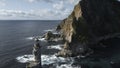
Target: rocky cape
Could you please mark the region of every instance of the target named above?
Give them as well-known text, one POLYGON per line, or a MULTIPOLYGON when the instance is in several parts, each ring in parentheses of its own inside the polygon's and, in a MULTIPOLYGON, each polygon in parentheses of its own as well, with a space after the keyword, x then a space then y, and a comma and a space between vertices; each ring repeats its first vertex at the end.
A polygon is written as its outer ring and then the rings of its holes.
POLYGON ((76 56, 80 54, 84 54, 84 55, 89 52, 89 53, 93 53, 94 48, 106 47, 103 42, 106 40, 113 38, 118 38, 119 35, 120 37, 120 2, 116 0, 81 0, 74 8, 73 12, 65 19, 58 25, 56 30, 60 32, 64 40, 65 44, 64 43, 64 48, 57 54, 60 56, 65 56, 63 57, 70 56, 76 56))
MULTIPOLYGON (((89 56, 95 58, 94 61, 98 61, 98 58, 102 58, 105 57, 109 58, 111 56, 119 50, 120 50, 120 30, 120 2, 117 0, 81 0, 74 8, 71 14, 65 19, 57 26, 56 31, 60 33, 56 34, 55 34, 51 32, 47 32, 43 37, 46 40, 50 42, 52 41, 56 42, 56 40, 59 41, 59 40, 63 42, 62 43, 64 42, 64 46, 62 50, 57 53, 57 56, 68 57, 75 57, 73 56, 85 57, 89 56)), ((119 60, 118 62, 114 63, 113 61, 111 64, 112 67, 113 65, 113 68, 120 68, 119 64, 120 62, 119 60)), ((83 64, 83 67, 81 66, 81 68, 87 68, 89 67, 84 67, 87 64, 83 64)), ((99 66, 97 67, 93 67, 96 68, 100 68, 99 66)))

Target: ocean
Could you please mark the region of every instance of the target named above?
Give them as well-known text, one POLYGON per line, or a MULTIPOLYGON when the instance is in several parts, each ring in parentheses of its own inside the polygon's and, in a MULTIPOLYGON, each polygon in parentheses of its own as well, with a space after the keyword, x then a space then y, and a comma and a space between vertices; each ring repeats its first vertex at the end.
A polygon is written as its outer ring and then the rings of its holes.
MULTIPOLYGON (((55 28, 58 24, 59 22, 60 24, 60 21, 52 20, 48 21, 50 20, 1 20, 0 23, 0 68, 25 68, 26 63, 20 63, 19 60, 16 59, 17 57, 25 55, 31 55, 32 51, 32 49, 34 42, 31 38, 35 36, 39 36, 44 34, 45 32, 50 30, 54 30, 55 28)), ((44 50, 45 53, 50 54, 46 52, 48 51, 45 52, 44 50)))

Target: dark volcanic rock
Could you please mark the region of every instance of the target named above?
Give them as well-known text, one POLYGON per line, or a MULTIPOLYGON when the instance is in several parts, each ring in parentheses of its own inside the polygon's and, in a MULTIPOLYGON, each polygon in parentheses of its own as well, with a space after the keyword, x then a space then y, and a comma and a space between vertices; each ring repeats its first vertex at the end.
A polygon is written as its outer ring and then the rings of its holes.
MULTIPOLYGON (((68 44, 67 43, 67 47, 70 48, 66 50, 72 52, 70 53, 77 54, 81 51, 77 50, 80 48, 78 47, 84 46, 83 49, 85 50, 81 53, 85 53, 89 48, 87 47, 89 43, 90 44, 95 44, 99 43, 99 41, 106 39, 112 38, 117 36, 120 35, 120 26, 119 28, 120 24, 120 2, 119 2, 116 0, 81 0, 75 7, 72 13, 58 25, 57 30, 61 32, 63 37, 68 44)), ((63 51, 63 53, 66 49, 66 44, 65 47, 60 53, 63 51)), ((60 54, 63 55, 64 57, 64 54, 60 54)))

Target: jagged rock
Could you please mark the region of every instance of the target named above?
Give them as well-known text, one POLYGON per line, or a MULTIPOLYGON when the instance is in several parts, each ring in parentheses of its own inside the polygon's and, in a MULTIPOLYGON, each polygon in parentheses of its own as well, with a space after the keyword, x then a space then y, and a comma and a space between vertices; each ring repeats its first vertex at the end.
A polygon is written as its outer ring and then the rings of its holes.
POLYGON ((26 66, 26 68, 41 68, 41 47, 39 43, 39 40, 37 39, 35 39, 35 43, 33 47, 33 52, 34 60, 36 61, 33 61, 29 62, 26 66))
POLYGON ((48 31, 44 36, 46 40, 50 40, 51 38, 52 36, 53 38, 53 33, 50 31, 48 31))
POLYGON ((67 17, 69 18, 64 19, 60 24, 59 26, 58 24, 57 30, 61 32, 63 37, 64 38, 66 42, 64 46, 64 49, 60 52, 58 53, 60 54, 64 56, 65 56, 64 52, 66 52, 66 56, 67 55, 75 56, 81 53, 83 53, 88 49, 81 47, 83 46, 82 42, 84 41, 85 43, 87 38, 86 37, 87 32, 86 27, 86 23, 82 16, 82 12, 81 9, 80 4, 77 4, 74 9, 70 16, 67 17), (82 43, 79 43, 80 42, 82 43), (71 54, 68 54, 69 53, 71 54))
POLYGON ((80 37, 77 35, 81 34, 79 35, 85 35, 86 28, 85 24, 86 26, 86 23, 82 16, 82 14, 80 4, 77 4, 74 9, 70 16, 67 17, 69 18, 64 19, 58 26, 57 30, 61 32, 65 40, 70 43, 70 42, 78 40, 79 39, 76 39, 80 37), (83 29, 80 29, 81 28, 83 29))
POLYGON ((48 32, 43 35, 43 38, 44 36, 45 40, 50 41, 62 40, 62 39, 61 35, 56 33, 57 34, 54 34, 50 31, 48 31, 48 32))
POLYGON ((72 50, 70 50, 69 43, 67 42, 65 42, 64 47, 61 51, 57 53, 57 56, 62 56, 67 57, 72 56, 72 50))
MULTIPOLYGON (((85 45, 86 46, 90 47, 90 44, 96 44, 103 40, 107 38, 107 39, 119 36, 120 34, 120 26, 119 28, 120 24, 120 2, 119 2, 116 0, 81 0, 75 7, 72 13, 58 25, 57 30, 61 32, 63 37, 64 38, 67 43, 68 41, 67 47, 70 48, 69 51, 74 51, 70 53, 74 53, 72 54, 80 53, 78 52, 77 52, 73 50, 77 50, 79 51, 77 47, 85 45), (119 35, 114 35, 117 34, 119 35)), ((68 52, 64 49, 67 49, 65 44, 63 51, 60 52, 66 52, 64 51, 68 52)), ((86 48, 85 46, 84 52, 86 52, 86 50, 90 48, 86 48)))
POLYGON ((39 66, 39 63, 34 61, 32 61, 26 64, 26 68, 42 68, 40 64, 39 66))
POLYGON ((38 44, 38 40, 34 45, 33 49, 33 53, 35 61, 37 62, 41 62, 41 47, 39 43, 38 44))
POLYGON ((89 49, 85 44, 75 43, 74 44, 72 43, 65 42, 64 47, 60 52, 58 52, 57 56, 61 56, 66 57, 74 56, 83 55, 88 56, 88 54, 93 53, 90 51, 93 51, 89 49), (85 55, 85 53, 86 53, 86 54, 85 55))

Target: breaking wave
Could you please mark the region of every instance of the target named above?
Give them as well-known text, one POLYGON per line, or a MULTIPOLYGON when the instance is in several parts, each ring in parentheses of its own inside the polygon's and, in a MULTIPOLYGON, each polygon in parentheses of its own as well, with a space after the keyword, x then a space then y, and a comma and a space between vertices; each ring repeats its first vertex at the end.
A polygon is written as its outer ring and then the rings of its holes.
MULTIPOLYGON (((30 40, 34 40, 36 38, 34 37, 28 37, 25 39, 30 40)), ((46 42, 45 38, 39 38, 40 41, 46 42)))
POLYGON ((50 45, 52 46, 48 46, 47 49, 56 49, 61 50, 63 45, 50 45))
POLYGON ((81 68, 81 66, 72 66, 72 64, 63 64, 61 65, 57 65, 56 68, 81 68))
POLYGON ((48 29, 43 31, 46 32, 51 31, 52 32, 56 30, 54 29, 48 29))
POLYGON ((18 62, 22 63, 26 63, 30 61, 34 61, 33 55, 22 55, 24 56, 20 56, 16 58, 18 62))
MULTIPOLYGON (((62 63, 65 62, 63 63, 67 62, 67 63, 71 61, 73 61, 73 59, 69 58, 57 57, 54 55, 43 55, 41 56, 42 64, 42 65, 46 65, 53 64, 62 63)), ((33 55, 22 55, 24 56, 20 56, 16 58, 17 61, 21 63, 26 63, 32 61, 34 61, 34 59, 33 55)))

